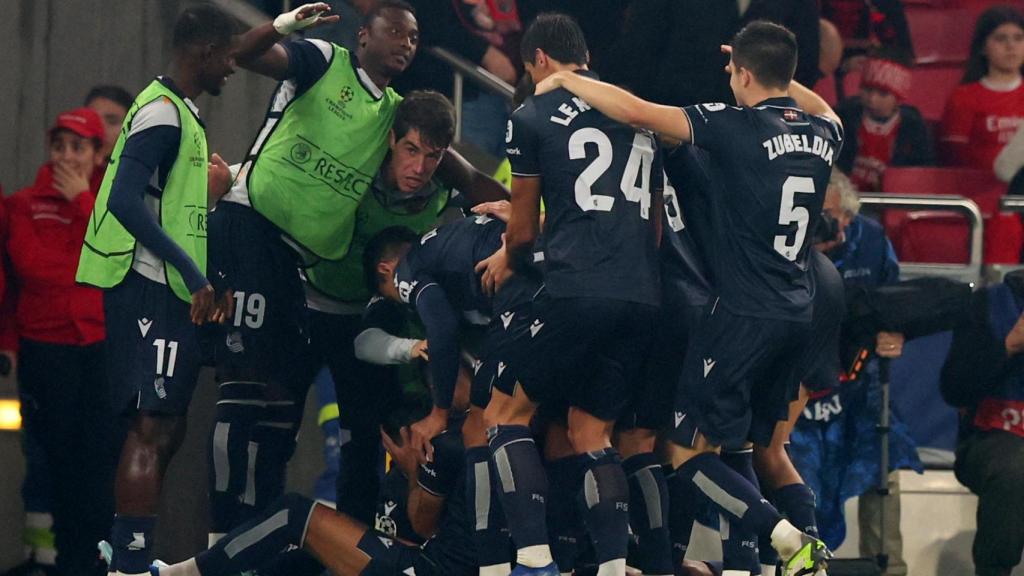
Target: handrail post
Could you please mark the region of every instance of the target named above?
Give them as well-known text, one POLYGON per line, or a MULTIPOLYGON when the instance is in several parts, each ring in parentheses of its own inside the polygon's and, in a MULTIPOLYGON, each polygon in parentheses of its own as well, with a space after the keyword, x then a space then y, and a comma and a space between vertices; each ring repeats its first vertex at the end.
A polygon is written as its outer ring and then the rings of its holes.
POLYGON ((453 69, 453 102, 455 113, 455 126, 454 143, 460 143, 462 139, 463 97, 463 77, 461 72, 457 69, 453 69))

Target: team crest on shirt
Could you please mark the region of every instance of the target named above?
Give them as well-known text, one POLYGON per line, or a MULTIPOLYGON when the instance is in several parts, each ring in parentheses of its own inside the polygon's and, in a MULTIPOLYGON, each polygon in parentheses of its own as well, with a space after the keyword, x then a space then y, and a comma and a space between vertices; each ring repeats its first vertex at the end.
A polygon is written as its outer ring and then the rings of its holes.
POLYGON ((350 102, 354 97, 354 93, 351 87, 347 86, 342 88, 339 96, 340 100, 344 103, 350 102))
POLYGON ((164 377, 160 376, 154 380, 154 388, 158 398, 162 400, 167 398, 167 394, 165 386, 165 382, 164 377))
POLYGON ((785 109, 782 114, 785 121, 790 122, 796 122, 799 118, 799 113, 795 110, 789 109, 785 109))

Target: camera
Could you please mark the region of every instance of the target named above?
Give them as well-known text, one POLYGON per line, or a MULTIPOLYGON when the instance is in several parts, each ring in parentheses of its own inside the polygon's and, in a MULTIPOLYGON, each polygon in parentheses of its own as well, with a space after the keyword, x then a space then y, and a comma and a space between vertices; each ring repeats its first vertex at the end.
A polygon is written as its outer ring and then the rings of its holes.
POLYGON ((820 218, 812 236, 812 244, 817 244, 834 241, 838 239, 841 230, 839 221, 826 211, 822 211, 820 218))

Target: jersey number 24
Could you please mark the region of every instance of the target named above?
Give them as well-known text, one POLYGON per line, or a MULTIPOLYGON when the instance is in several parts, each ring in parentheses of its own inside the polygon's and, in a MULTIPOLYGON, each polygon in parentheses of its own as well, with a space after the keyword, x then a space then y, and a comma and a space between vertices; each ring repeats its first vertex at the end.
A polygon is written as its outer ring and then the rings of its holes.
MULTIPOLYGON (((596 144, 598 155, 577 177, 574 188, 576 202, 583 211, 611 211, 616 199, 612 196, 596 194, 592 191, 594 185, 613 164, 613 146, 608 136, 598 128, 588 127, 579 129, 570 136, 568 143, 569 159, 578 160, 587 158, 586 144, 596 144)), ((648 220, 651 201, 650 185, 654 154, 653 138, 647 134, 637 133, 634 137, 633 145, 620 182, 620 188, 627 201, 639 203, 641 217, 648 220)))

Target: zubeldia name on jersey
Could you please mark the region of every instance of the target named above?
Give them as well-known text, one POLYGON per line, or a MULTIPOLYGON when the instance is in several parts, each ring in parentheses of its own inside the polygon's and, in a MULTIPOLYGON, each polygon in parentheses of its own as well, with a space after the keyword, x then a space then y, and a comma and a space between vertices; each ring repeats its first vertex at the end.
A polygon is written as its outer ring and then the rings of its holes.
POLYGON ((833 163, 834 149, 825 139, 817 135, 809 137, 801 134, 781 134, 764 141, 761 145, 768 151, 768 160, 773 160, 785 154, 794 152, 811 153, 820 157, 831 167, 833 163))

